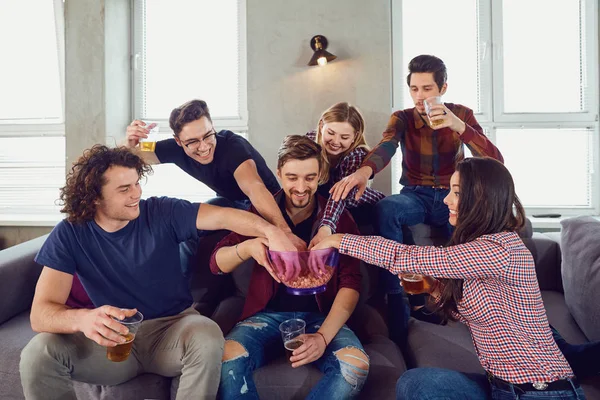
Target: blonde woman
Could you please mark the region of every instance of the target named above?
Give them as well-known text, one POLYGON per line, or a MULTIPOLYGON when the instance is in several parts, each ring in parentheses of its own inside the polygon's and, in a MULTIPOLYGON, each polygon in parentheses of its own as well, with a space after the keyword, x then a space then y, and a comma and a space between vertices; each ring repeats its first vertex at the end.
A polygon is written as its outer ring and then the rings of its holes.
POLYGON ((372 206, 385 197, 383 193, 367 187, 362 196, 356 201, 354 192, 344 200, 334 201, 329 192, 333 185, 354 172, 359 168, 369 151, 364 135, 365 123, 360 111, 354 106, 346 102, 341 102, 333 105, 323 112, 319 120, 316 130, 310 132, 306 135, 321 145, 324 166, 318 191, 323 196, 329 199, 317 233, 309 244, 310 249, 326 237, 336 232, 339 217, 347 206, 358 225, 369 220, 369 211, 372 206))

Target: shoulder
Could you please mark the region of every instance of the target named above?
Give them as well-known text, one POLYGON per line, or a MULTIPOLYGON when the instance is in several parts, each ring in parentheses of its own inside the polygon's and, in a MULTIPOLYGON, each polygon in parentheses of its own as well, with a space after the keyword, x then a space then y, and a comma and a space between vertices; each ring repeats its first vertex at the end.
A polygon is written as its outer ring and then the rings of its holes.
POLYGON ((177 158, 179 155, 184 154, 184 150, 177 143, 173 137, 169 139, 161 140, 156 143, 155 153, 157 157, 161 163, 166 163, 177 158))
POLYGON ((165 214, 172 215, 187 209, 198 209, 200 203, 192 203, 186 200, 163 196, 161 197, 150 197, 145 200, 140 200, 140 215, 143 215, 145 210, 149 217, 164 216, 165 214))

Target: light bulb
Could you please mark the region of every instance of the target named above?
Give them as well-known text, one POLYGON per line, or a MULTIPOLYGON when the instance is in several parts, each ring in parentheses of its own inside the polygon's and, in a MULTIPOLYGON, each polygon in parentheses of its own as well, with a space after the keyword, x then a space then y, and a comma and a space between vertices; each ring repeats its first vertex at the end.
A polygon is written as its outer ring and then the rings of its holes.
POLYGON ((317 62, 319 66, 323 66, 327 64, 327 60, 326 57, 322 56, 323 57, 318 58, 317 62))

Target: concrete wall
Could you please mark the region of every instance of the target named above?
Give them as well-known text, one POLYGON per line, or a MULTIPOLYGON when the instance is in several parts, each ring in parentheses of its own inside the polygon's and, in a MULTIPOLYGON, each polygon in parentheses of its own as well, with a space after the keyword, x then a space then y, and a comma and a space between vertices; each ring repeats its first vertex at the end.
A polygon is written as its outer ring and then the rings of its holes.
MULTIPOLYGON (((247 0, 249 137, 254 146, 260 151, 270 166, 276 165, 276 153, 283 137, 288 134, 302 134, 315 127, 321 112, 336 102, 347 101, 359 107, 365 117, 369 144, 373 145, 378 142, 391 112, 391 12, 389 0, 347 0, 342 3, 336 0, 281 1, 277 0, 247 0), (327 50, 339 57, 324 67, 310 67, 306 65, 313 53, 309 45, 310 39, 317 34, 325 35, 330 43, 327 50)), ((387 193, 390 189, 391 169, 387 168, 377 176, 373 186, 387 193)))

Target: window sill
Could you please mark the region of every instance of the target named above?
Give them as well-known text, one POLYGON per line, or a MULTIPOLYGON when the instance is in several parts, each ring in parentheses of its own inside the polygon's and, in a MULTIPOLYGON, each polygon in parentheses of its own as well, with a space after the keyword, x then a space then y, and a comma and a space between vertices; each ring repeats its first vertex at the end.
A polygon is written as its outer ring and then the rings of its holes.
POLYGON ((65 217, 61 214, 47 214, 46 215, 40 214, 35 215, 17 214, 4 215, 0 214, 0 226, 17 226, 40 227, 53 227, 65 217))
MULTIPOLYGON (((561 231, 561 221, 566 219, 576 217, 572 215, 564 215, 558 218, 537 218, 530 216, 528 216, 532 224, 533 231, 561 231)), ((600 221, 600 216, 591 216, 594 218, 600 221)))

